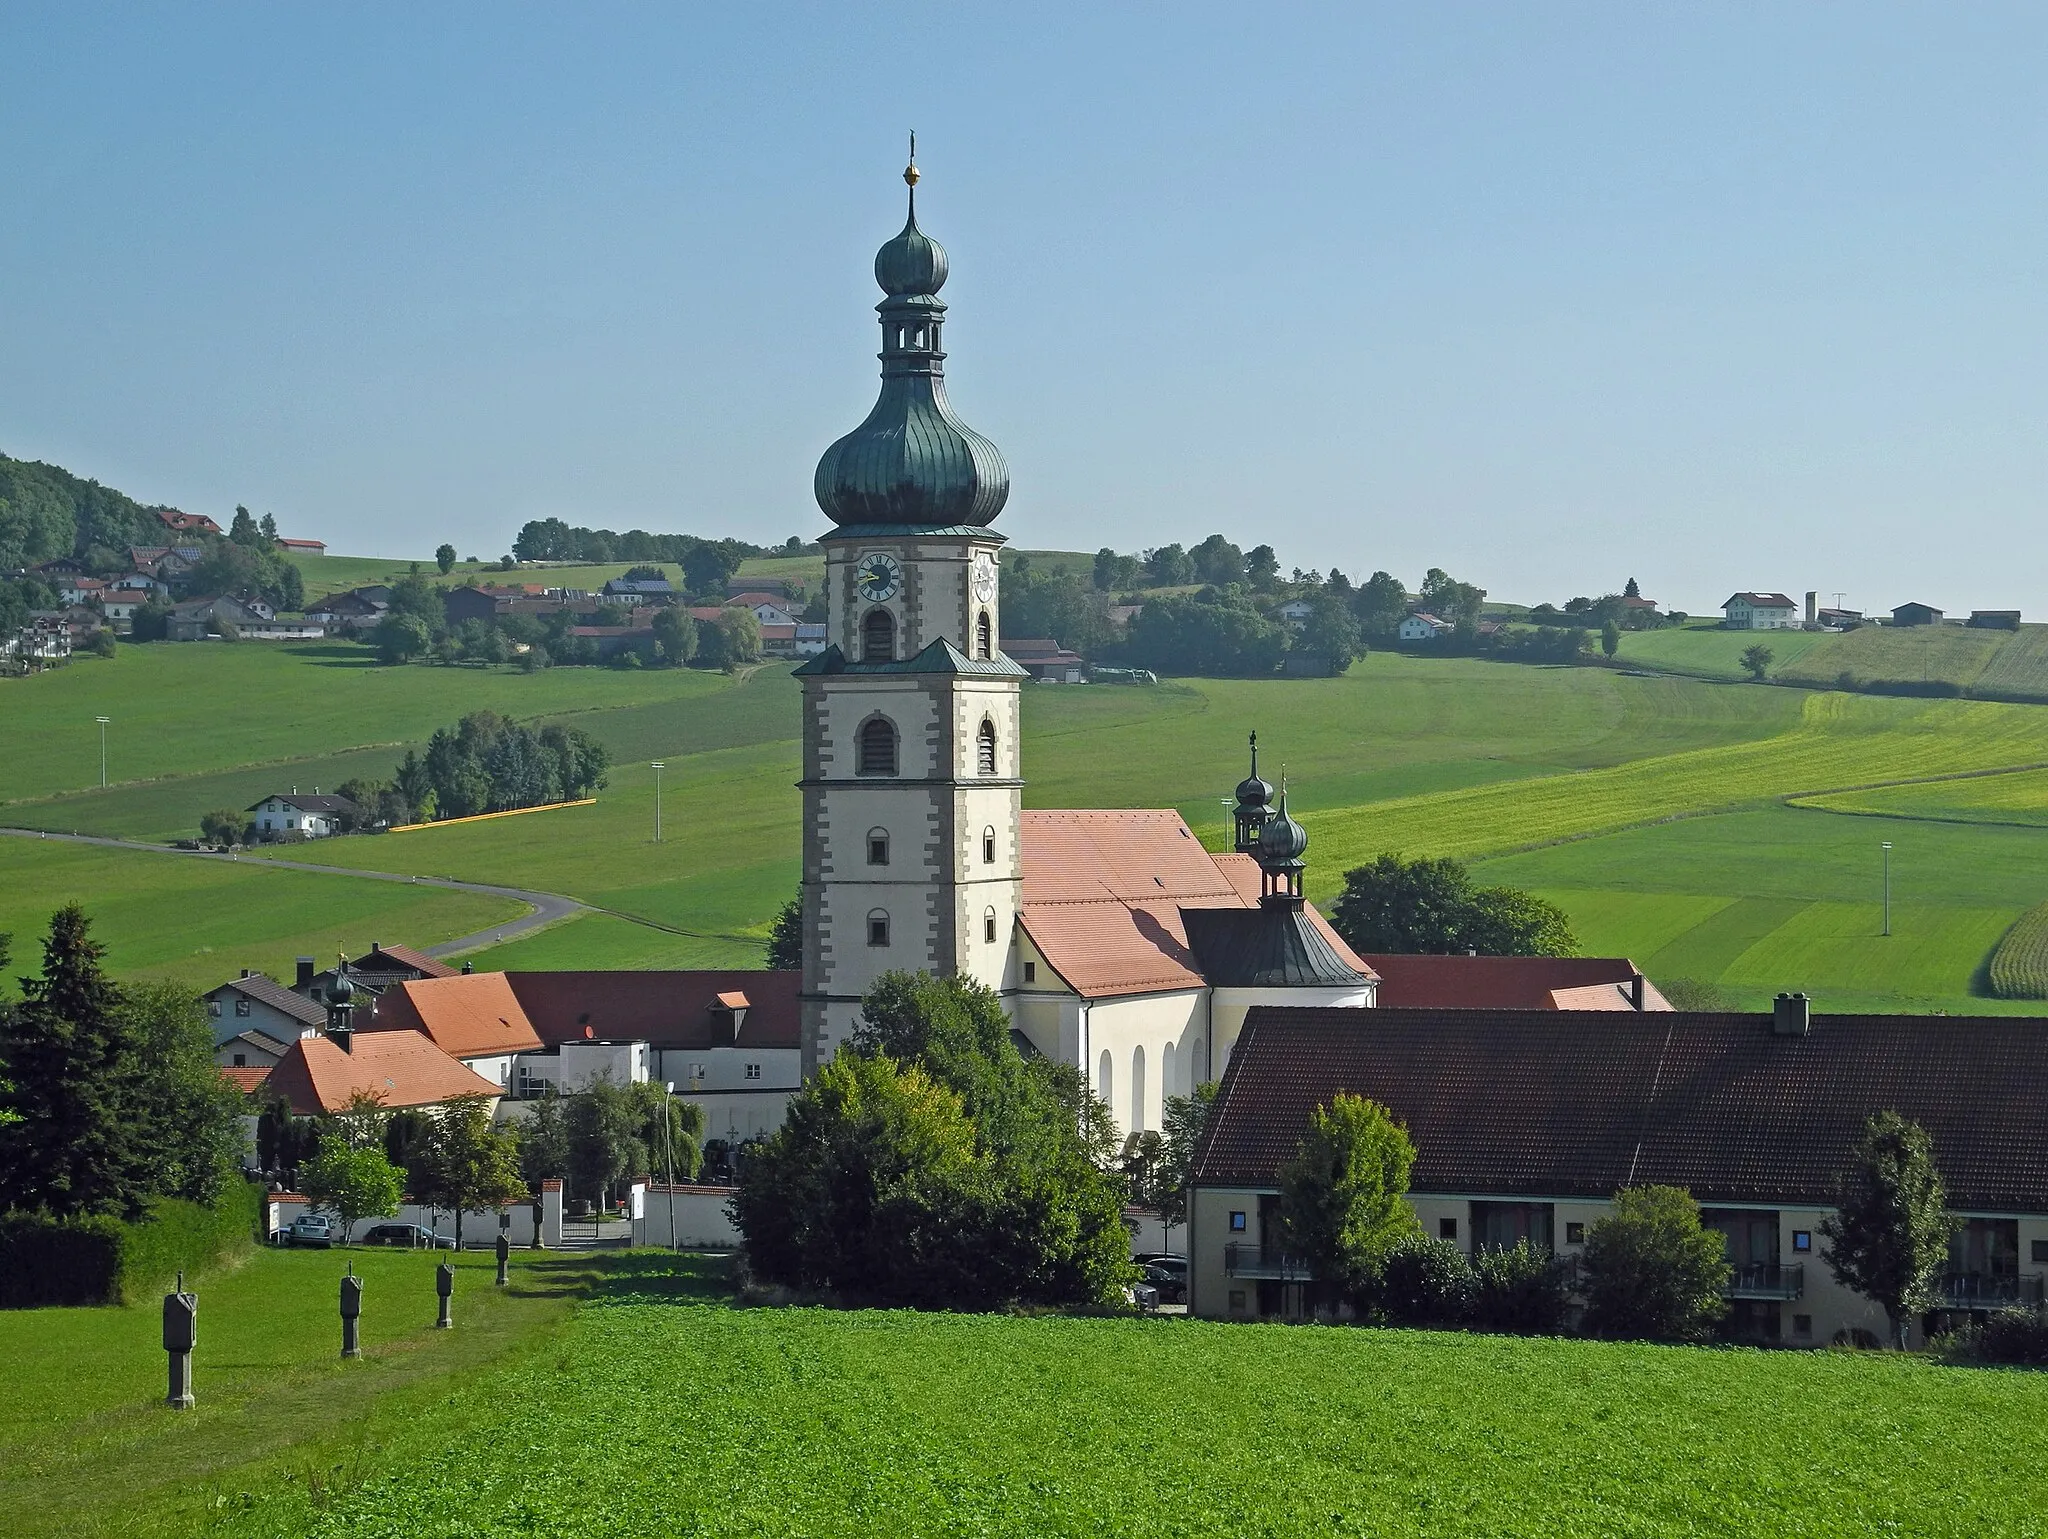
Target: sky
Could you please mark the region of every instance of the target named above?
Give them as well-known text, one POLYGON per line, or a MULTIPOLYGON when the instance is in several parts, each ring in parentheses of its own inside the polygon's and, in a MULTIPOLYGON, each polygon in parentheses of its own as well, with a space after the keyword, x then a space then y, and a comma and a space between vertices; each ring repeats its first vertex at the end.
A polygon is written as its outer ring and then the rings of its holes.
POLYGON ((775 541, 825 529, 810 490, 818 454, 865 415, 876 388, 873 250, 901 225, 906 131, 919 133, 921 224, 950 250, 948 387, 960 415, 1003 448, 1014 486, 999 526, 1021 548, 1136 549, 1220 532, 1298 566, 1420 578, 1432 566, 1523 604, 1617 590, 1629 576, 1669 606, 1708 612, 1739 587, 1843 594, 1849 607, 2021 608, 2048 620, 2048 9, 2037 5, 1736 4, 512 6, 0 4, 0 452, 58 463, 143 499, 222 516, 240 502, 341 553, 501 555, 528 518, 775 541))

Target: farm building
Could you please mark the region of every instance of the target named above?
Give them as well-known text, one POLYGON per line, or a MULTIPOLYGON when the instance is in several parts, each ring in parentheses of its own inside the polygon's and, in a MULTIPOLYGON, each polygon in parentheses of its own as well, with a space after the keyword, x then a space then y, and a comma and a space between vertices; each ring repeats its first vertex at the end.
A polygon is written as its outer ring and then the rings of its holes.
POLYGON ((1455 628, 1452 624, 1426 612, 1419 612, 1405 617, 1397 626, 1397 636, 1400 641, 1410 643, 1431 642, 1452 633, 1455 628))
POLYGON ((1732 595, 1723 604, 1725 628, 1737 630, 1757 630, 1796 628, 1802 623, 1798 604, 1786 594, 1776 592, 1744 591, 1732 595))
POLYGON ((278 537, 275 542, 278 548, 288 554, 310 556, 320 556, 325 554, 326 546, 324 541, 312 539, 278 537))
POLYGON ((2021 610, 1973 610, 1967 622, 1970 628, 2016 630, 2021 626, 2021 610))
POLYGON ((1883 1337, 1887 1325, 1874 1303, 1835 1282, 1819 1250, 1836 1178, 1870 1114, 1894 1109, 1929 1129, 1952 1209, 1962 1220, 1933 1310, 1914 1326, 1918 1339, 2007 1304, 2042 1301, 2048 1247, 2048 1038, 2028 1022, 1999 1018, 1808 1015, 1805 996, 1789 996, 1772 1015, 1660 1013, 1652 1023, 1625 1012, 1416 1010, 1384 1011, 1255 1009, 1248 1018, 1195 1160, 1190 1210, 1191 1312, 1218 1318, 1302 1318, 1310 1309, 1308 1270, 1279 1241, 1277 1166, 1292 1154, 1313 1110, 1341 1091, 1378 1101, 1406 1126, 1416 1150, 1408 1200, 1425 1232, 1470 1252, 1527 1241, 1541 1252, 1573 1258, 1621 1186, 1664 1184, 1688 1189, 1728 1244, 1732 1335, 1795 1346, 1883 1337))
POLYGON ((1052 639, 1015 639, 1004 637, 1001 645, 1004 655, 1022 667, 1034 678, 1042 682, 1069 683, 1084 683, 1087 677, 1087 660, 1052 639))
POLYGON ((1945 613, 1940 609, 1921 603, 1908 603, 1892 609, 1891 625, 1898 627, 1915 627, 1941 624, 1945 613))
POLYGON ((333 795, 303 795, 295 792, 270 796, 247 810, 255 816, 258 835, 307 839, 326 837, 341 832, 345 821, 361 810, 348 799, 333 795))

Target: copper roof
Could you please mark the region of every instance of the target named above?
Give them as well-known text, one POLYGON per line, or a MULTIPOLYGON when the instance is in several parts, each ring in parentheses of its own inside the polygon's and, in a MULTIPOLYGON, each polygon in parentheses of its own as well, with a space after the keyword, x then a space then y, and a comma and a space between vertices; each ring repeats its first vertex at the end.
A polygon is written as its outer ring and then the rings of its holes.
POLYGON ((368 1021, 360 1023, 369 1034, 415 1031, 422 1033, 444 1051, 457 1058, 473 1058, 540 1049, 542 1043, 502 972, 400 981, 384 991, 368 1021))
MULTIPOLYGON (((1256 863, 1242 854, 1213 855, 1201 846, 1178 813, 1170 809, 1090 810, 1063 809, 1022 812, 1023 927, 1060 979, 1085 998, 1203 987, 1208 983, 1188 943, 1182 908, 1250 908, 1258 901, 1259 875, 1256 863)), ((1307 920, 1338 957, 1349 963, 1357 959, 1312 907, 1307 920)))
MULTIPOLYGON (((1477 957, 1461 955, 1371 955, 1364 958, 1381 980, 1376 1002, 1383 1008, 1586 1009, 1630 1009, 1625 995, 1638 970, 1628 958, 1477 957)), ((1645 1009, 1669 1010, 1669 1004, 1648 980, 1644 981, 1645 1009)))
POLYGON ((307 1037, 292 1043, 269 1074, 268 1086, 283 1095, 296 1115, 308 1116, 344 1110, 355 1092, 367 1092, 392 1109, 436 1104, 466 1094, 502 1095, 502 1088, 471 1071, 416 1031, 357 1031, 347 1052, 326 1036, 307 1037))
POLYGON ((1599 1198, 1629 1184, 1675 1184, 1706 1201, 1823 1205, 1868 1115, 1890 1109, 1926 1125, 1954 1208, 1967 1212, 2048 1213, 2048 1034, 2035 1019, 1815 1015, 1808 1035, 1775 1036, 1770 1015, 1534 1011, 1294 1009, 1260 1006, 1249 1011, 1194 1167, 1197 1184, 1271 1186, 1277 1165, 1294 1152, 1311 1110, 1341 1090, 1378 1100, 1406 1125, 1417 1149, 1411 1189, 1449 1195, 1599 1198))

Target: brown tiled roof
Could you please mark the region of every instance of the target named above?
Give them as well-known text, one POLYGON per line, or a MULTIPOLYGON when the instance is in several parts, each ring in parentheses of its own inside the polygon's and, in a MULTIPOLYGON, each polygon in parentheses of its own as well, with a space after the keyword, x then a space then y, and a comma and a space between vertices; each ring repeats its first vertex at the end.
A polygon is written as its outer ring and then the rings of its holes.
MULTIPOLYGON (((1170 809, 1083 810, 1030 810, 1022 813, 1023 927, 1058 976, 1084 998, 1201 987, 1206 981, 1188 944, 1182 908, 1247 907, 1257 901, 1259 873, 1255 862, 1243 855, 1213 855, 1201 846, 1178 813, 1170 809)), ((1310 919, 1343 958, 1354 956, 1312 907, 1310 919)))
POLYGON ((801 1042, 798 1004, 801 976, 797 971, 692 970, 688 971, 573 971, 517 972, 505 975, 541 1040, 549 1046, 572 1040, 646 1041, 658 1047, 688 1049, 730 1045, 765 1048, 798 1048, 801 1042), (730 1005, 735 996, 747 1010, 736 1045, 731 1041, 729 1017, 713 1018, 714 1004, 730 1005))
POLYGON ((436 1104, 458 1096, 474 1094, 502 1095, 501 1087, 477 1075, 416 1031, 358 1031, 353 1035, 352 1050, 346 1052, 327 1036, 304 1038, 291 1044, 269 1075, 268 1086, 285 1096, 295 1114, 308 1116, 343 1110, 358 1090, 377 1096, 385 1107, 392 1109, 436 1104))
POLYGON ((1868 1115, 1892 1109, 1928 1127, 1953 1207, 1964 1211, 2048 1213, 2048 1029, 2026 1018, 1814 1016, 1809 1036, 1776 1036, 1767 1015, 1527 1011, 1282 1009, 1262 1006, 1249 1011, 1195 1164, 1198 1184, 1271 1186, 1277 1165, 1293 1153, 1311 1110, 1341 1090, 1377 1099, 1408 1127, 1418 1153, 1410 1184, 1416 1192, 1479 1196, 1602 1197, 1629 1183, 1686 1187, 1700 1201, 1823 1204, 1868 1115))
MULTIPOLYGON (((1363 958, 1381 978, 1376 1001, 1382 1008, 1585 1009, 1630 1009, 1625 990, 1639 970, 1627 958, 1476 957, 1459 955, 1372 955, 1363 958)), ((1669 1010, 1669 1002, 1645 979, 1645 1009, 1669 1010)))
POLYGON ((402 981, 383 991, 364 1027, 369 1033, 419 1032, 455 1058, 475 1058, 539 1049, 541 1042, 502 971, 402 981))
POLYGON ((272 1073, 272 1068, 268 1066, 223 1066, 218 1071, 223 1078, 245 1095, 250 1094, 261 1088, 272 1073))

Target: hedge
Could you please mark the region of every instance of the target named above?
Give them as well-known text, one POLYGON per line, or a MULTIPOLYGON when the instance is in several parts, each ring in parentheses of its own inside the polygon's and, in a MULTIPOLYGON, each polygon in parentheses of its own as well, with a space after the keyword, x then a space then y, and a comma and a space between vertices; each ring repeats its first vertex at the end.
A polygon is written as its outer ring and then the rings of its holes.
POLYGON ((132 1224, 108 1217, 56 1220, 28 1213, 0 1217, 0 1308, 121 1304, 137 1302, 181 1271, 197 1272, 251 1246, 255 1237, 263 1199, 260 1187, 239 1181, 226 1189, 213 1207, 171 1199, 153 1200, 148 1217, 132 1224))

